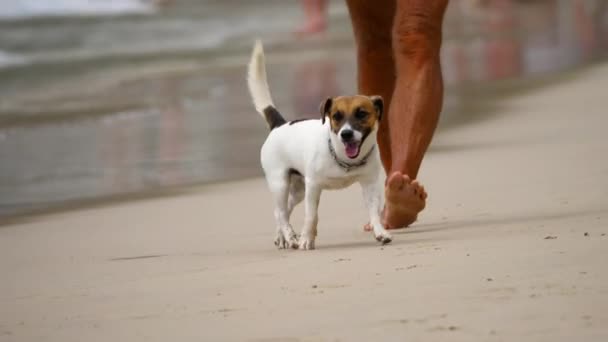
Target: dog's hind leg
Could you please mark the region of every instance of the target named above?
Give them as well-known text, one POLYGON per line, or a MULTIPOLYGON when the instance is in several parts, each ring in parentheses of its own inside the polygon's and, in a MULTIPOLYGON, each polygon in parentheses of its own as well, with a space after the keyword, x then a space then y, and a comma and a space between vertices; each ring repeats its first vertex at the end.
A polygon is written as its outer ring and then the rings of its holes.
POLYGON ((305 184, 302 176, 292 175, 290 177, 290 181, 288 201, 288 218, 290 218, 294 208, 304 199, 305 195, 305 184))
POLYGON ((298 241, 295 233, 289 222, 288 198, 290 185, 289 182, 289 177, 286 175, 274 175, 267 178, 269 188, 274 197, 275 203, 275 209, 274 214, 277 226, 275 244, 278 248, 298 248, 298 241))

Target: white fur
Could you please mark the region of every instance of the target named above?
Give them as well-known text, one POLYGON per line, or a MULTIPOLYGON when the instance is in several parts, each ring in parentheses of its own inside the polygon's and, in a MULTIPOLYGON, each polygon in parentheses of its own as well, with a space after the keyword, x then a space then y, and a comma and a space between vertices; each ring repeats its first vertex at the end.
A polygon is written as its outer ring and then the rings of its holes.
POLYGON ((256 109, 264 118, 263 110, 269 106, 274 106, 270 93, 266 75, 265 64, 264 60, 265 60, 263 48, 261 41, 257 40, 255 43, 248 69, 248 78, 247 76, 248 86, 256 109))
MULTIPOLYGON (((346 156, 344 146, 337 135, 332 132, 328 120, 323 124, 320 119, 302 121, 292 125, 286 124, 271 130, 261 150, 261 162, 269 188, 273 194, 275 203, 275 218, 277 225, 275 244, 280 248, 314 249, 318 220, 317 211, 321 193, 325 189, 341 189, 349 186, 356 182, 360 183, 376 240, 387 244, 392 238, 381 223, 380 212, 383 207, 383 190, 381 182, 382 169, 378 149, 376 143, 377 127, 369 134, 361 146, 359 155, 354 159, 350 159, 346 156), (300 201, 304 201, 305 209, 305 221, 299 239, 289 221, 293 209, 300 201), (328 140, 331 142, 338 158, 352 164, 356 163, 366 157, 372 148, 374 149, 368 159, 366 164, 347 172, 336 163, 331 154, 328 145, 328 140), (301 175, 288 175, 291 169, 298 171, 301 175)), ((266 79, 264 60, 261 43, 256 42, 249 67, 248 83, 256 109, 260 112, 272 103, 266 79)), ((360 131, 355 136, 361 138, 360 131)))

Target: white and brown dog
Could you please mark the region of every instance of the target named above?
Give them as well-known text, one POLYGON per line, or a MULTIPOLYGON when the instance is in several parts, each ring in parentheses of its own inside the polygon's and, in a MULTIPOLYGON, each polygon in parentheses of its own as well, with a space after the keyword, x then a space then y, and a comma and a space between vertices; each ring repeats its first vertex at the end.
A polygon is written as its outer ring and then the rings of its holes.
POLYGON ((287 122, 273 105, 267 81, 263 48, 259 41, 255 44, 248 70, 248 85, 256 109, 265 119, 271 130, 261 150, 261 162, 269 188, 274 197, 275 205, 274 215, 277 225, 275 244, 280 248, 314 249, 318 219, 317 211, 321 193, 325 189, 341 189, 349 186, 356 182, 361 184, 365 203, 376 240, 384 244, 388 243, 393 239, 382 224, 380 214, 383 204, 383 188, 381 182, 382 171, 378 149, 376 147, 376 137, 383 110, 383 99, 378 96, 343 96, 327 99, 320 105, 321 119, 316 119, 287 122), (293 208, 304 199, 305 205, 305 222, 299 240, 289 221, 293 208))

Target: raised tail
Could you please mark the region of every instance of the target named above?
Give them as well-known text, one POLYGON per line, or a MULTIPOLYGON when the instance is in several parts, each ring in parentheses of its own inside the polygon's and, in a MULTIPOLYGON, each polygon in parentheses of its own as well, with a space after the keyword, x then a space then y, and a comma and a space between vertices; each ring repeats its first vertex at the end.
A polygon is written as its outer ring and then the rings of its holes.
POLYGON ((255 43, 250 61, 248 67, 248 75, 247 80, 250 93, 255 107, 258 113, 263 116, 271 130, 286 123, 286 121, 274 106, 267 81, 265 65, 265 59, 261 41, 257 40, 255 43))

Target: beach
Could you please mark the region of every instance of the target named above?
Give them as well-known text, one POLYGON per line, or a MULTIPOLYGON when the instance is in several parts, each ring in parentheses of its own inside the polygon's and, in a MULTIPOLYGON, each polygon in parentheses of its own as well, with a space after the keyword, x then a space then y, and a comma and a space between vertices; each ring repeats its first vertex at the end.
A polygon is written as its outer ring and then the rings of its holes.
MULTIPOLYGON (((275 230, 271 197, 263 178, 258 155, 268 129, 252 107, 245 83, 245 69, 254 39, 261 38, 266 50, 270 85, 277 108, 290 120, 317 117, 319 102, 326 97, 357 92, 355 48, 345 2, 330 1, 328 32, 299 40, 292 34, 303 15, 296 2, 265 0, 240 3, 214 0, 146 1, 58 0, 48 4, 33 0, 5 1, 0 13, 0 341, 46 341, 607 341, 608 333, 608 183, 606 87, 608 79, 608 10, 606 1, 451 1, 446 13, 441 58, 445 90, 441 120, 418 177, 429 194, 427 206, 413 226, 392 232, 394 241, 382 247, 363 227, 368 219, 359 187, 322 193, 318 239, 314 251, 278 250, 273 243, 275 230)), ((303 207, 297 207, 291 223, 298 232, 303 222, 303 207)))
MULTIPOLYGON (((608 254, 608 192, 605 130, 608 123, 605 107, 605 88, 608 66, 605 62, 566 73, 558 81, 509 92, 508 96, 480 98, 472 109, 492 114, 436 135, 419 177, 429 192, 429 204, 417 223, 408 229, 395 231, 393 243, 381 247, 362 227, 367 220, 358 188, 322 194, 318 237, 315 251, 277 250, 272 243, 274 229, 270 196, 261 177, 190 188, 178 195, 109 204, 26 218, 0 228, 0 269, 4 270, 0 287, 0 341, 203 341, 401 341, 405 340, 502 341, 605 341, 608 337, 608 276, 604 270, 608 254)), ((303 222, 300 207, 292 220, 296 228, 303 222)))

